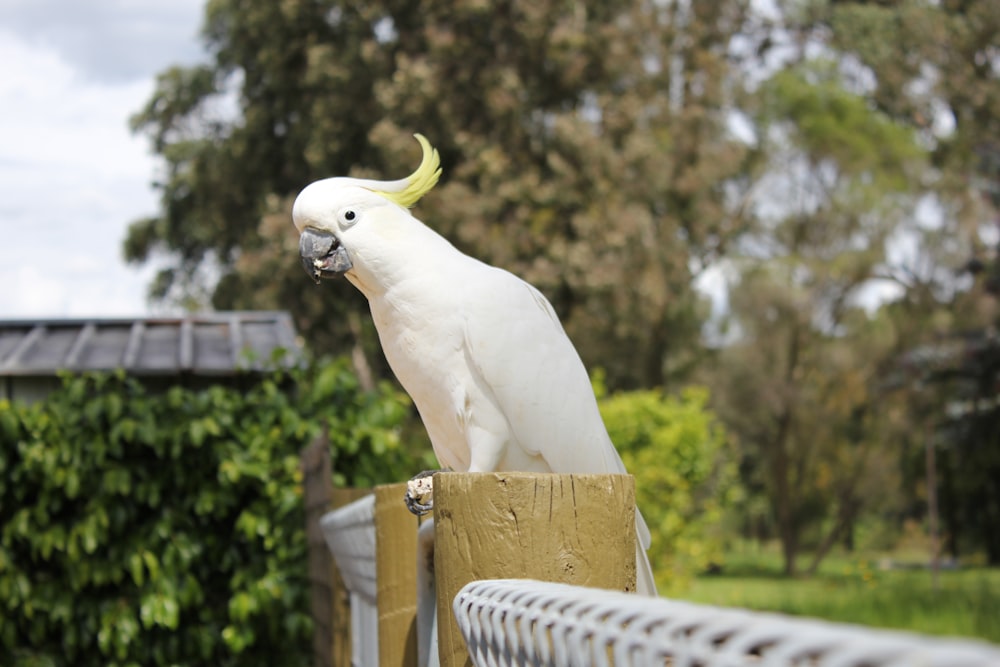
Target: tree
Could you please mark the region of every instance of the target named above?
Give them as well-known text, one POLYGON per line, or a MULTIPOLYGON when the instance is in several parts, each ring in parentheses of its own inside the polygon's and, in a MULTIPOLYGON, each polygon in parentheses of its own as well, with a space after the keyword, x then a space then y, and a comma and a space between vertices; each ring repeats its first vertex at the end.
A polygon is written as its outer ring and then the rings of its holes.
POLYGON ((822 530, 811 570, 852 524, 865 504, 885 495, 892 460, 879 443, 876 405, 880 366, 877 362, 895 342, 892 329, 866 316, 862 295, 886 263, 887 240, 917 204, 911 183, 919 182, 922 154, 910 131, 869 108, 863 99, 845 89, 835 69, 823 61, 809 61, 777 73, 762 87, 755 131, 770 160, 760 183, 768 198, 756 208, 762 231, 745 238, 737 264, 738 280, 730 299, 737 342, 721 351, 713 382, 721 414, 744 446, 745 471, 767 496, 783 550, 786 573, 794 575, 806 532, 822 530))
POLYGON ((363 299, 352 290, 313 290, 296 275, 295 242, 287 209, 290 195, 318 176, 345 172, 369 153, 364 131, 376 113, 370 88, 384 64, 371 31, 371 17, 319 2, 254 3, 214 0, 206 4, 204 35, 213 63, 189 68, 171 68, 160 75, 153 96, 132 121, 134 130, 146 133, 164 164, 164 176, 155 184, 162 196, 159 215, 131 224, 124 246, 126 258, 139 263, 160 256, 166 263, 149 290, 153 299, 190 308, 212 305, 219 308, 287 308, 293 312, 300 332, 329 352, 346 350, 356 342, 350 314, 362 311, 363 299))
MULTIPOLYGON (((832 45, 854 59, 854 68, 867 77, 870 102, 898 121, 914 127, 929 150, 934 173, 932 201, 939 213, 935 228, 925 230, 906 271, 896 270, 889 275, 900 287, 903 295, 888 314, 906 324, 899 359, 918 372, 904 390, 910 402, 914 429, 929 423, 939 450, 941 500, 948 547, 956 557, 960 548, 985 548, 991 560, 1000 563, 1000 544, 993 533, 994 516, 989 514, 1000 495, 994 425, 997 416, 992 409, 968 409, 969 405, 987 406, 996 399, 993 331, 998 318, 995 300, 1000 188, 1000 16, 990 0, 939 2, 818 2, 808 24, 829 31, 832 45)), ((923 512, 925 496, 921 485, 914 485, 912 511, 923 512)), ((917 455, 914 468, 923 470, 922 456, 917 455)))
POLYGON ((281 3, 213 0, 207 8, 205 33, 212 63, 165 72, 149 104, 134 118, 134 127, 149 134, 166 164, 160 215, 131 226, 125 252, 133 262, 166 255, 167 267, 152 288, 154 298, 178 300, 204 289, 215 307, 280 307, 292 309, 299 328, 314 345, 329 349, 351 347, 381 373, 372 330, 356 294, 347 285, 310 289, 297 268, 289 210, 295 192, 312 180, 342 173, 398 179, 417 161, 412 131, 428 134, 440 151, 446 172, 440 186, 421 203, 417 214, 468 252, 526 277, 549 296, 586 361, 607 367, 611 386, 656 385, 681 374, 696 357, 701 308, 691 286, 692 274, 714 260, 741 229, 739 209, 731 204, 751 153, 728 132, 727 113, 742 91, 729 57, 729 43, 744 27, 748 10, 743 0, 685 5, 636 2, 533 0, 434 2, 391 0, 370 3, 296 0, 281 3), (235 100, 238 112, 223 118, 212 109, 235 100))

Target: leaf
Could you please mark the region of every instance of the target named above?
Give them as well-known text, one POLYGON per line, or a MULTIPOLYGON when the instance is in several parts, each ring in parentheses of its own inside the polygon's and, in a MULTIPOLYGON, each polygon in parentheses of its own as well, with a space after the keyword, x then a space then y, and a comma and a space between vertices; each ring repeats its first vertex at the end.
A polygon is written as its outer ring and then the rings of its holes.
POLYGON ((117 422, 121 417, 123 409, 123 402, 121 396, 116 393, 108 393, 106 396, 107 405, 106 407, 108 420, 113 423, 117 422))
POLYGON ((156 581, 160 575, 160 564, 155 554, 147 550, 143 550, 141 554, 142 560, 149 573, 151 581, 156 581))
POLYGON ((20 431, 19 424, 19 420, 16 413, 6 399, 0 399, 0 434, 5 442, 11 442, 17 439, 20 431))
POLYGON ((134 553, 130 555, 128 563, 130 574, 136 586, 141 587, 145 581, 143 563, 143 559, 140 553, 134 553))
POLYGON ((202 420, 196 420, 191 422, 189 432, 191 441, 194 445, 199 447, 203 444, 206 434, 206 430, 202 420))

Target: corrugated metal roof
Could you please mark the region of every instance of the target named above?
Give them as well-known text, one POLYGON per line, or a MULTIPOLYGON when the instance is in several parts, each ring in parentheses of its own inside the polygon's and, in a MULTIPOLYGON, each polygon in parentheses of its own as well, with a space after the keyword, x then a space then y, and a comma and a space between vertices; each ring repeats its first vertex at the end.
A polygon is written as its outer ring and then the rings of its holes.
POLYGON ((122 369, 137 375, 167 375, 185 373, 200 375, 224 375, 267 367, 276 348, 283 348, 290 352, 285 364, 293 363, 301 357, 301 348, 297 341, 290 315, 284 312, 235 311, 173 318, 0 320, 0 376, 50 375, 59 370, 80 371, 122 369))

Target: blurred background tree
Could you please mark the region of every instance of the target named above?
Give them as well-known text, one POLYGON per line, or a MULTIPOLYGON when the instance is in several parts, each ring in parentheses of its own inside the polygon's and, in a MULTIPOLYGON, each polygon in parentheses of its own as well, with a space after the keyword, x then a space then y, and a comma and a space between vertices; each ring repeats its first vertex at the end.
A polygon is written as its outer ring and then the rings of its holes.
MULTIPOLYGON (((986 548, 992 516, 975 508, 1000 506, 1000 456, 991 436, 996 418, 995 344, 1000 146, 1000 15, 989 0, 883 2, 807 0, 693 2, 462 0, 453 1, 209 0, 203 29, 210 60, 202 66, 167 70, 133 123, 163 159, 160 213, 132 224, 124 248, 130 260, 165 266, 150 290, 154 300, 190 308, 288 308, 314 350, 351 354, 359 377, 369 386, 388 373, 359 293, 344 282, 312 286, 301 272, 289 209, 296 193, 311 181, 336 174, 399 179, 417 164, 414 131, 424 132, 441 151, 445 177, 419 205, 417 215, 469 253, 522 275, 549 296, 589 367, 603 367, 609 390, 655 389, 671 396, 693 380, 711 387, 710 403, 737 445, 741 480, 752 497, 741 513, 747 535, 781 540, 786 571, 813 570, 836 544, 852 545, 858 523, 876 517, 890 527, 924 515, 923 452, 925 428, 951 443, 942 452, 942 510, 951 550, 986 548), (976 376, 953 382, 969 365, 968 349, 982 352, 976 376), (712 307, 696 286, 712 285, 712 307)), ((988 557, 1000 563, 1000 543, 988 557)))
MULTIPOLYGON (((874 107, 913 128, 929 155, 931 170, 923 185, 925 203, 938 215, 903 227, 911 247, 905 259, 887 272, 899 287, 900 299, 882 310, 894 321, 910 382, 906 389, 911 419, 897 442, 907 443, 903 469, 920 470, 923 463, 922 425, 938 452, 938 474, 945 545, 952 556, 984 549, 989 563, 1000 564, 1000 540, 995 529, 1000 517, 1000 452, 993 427, 999 418, 997 372, 997 253, 1000 193, 1000 23, 995 3, 983 0, 885 3, 863 2, 816 4, 807 25, 830 35, 831 46, 850 55, 850 66, 865 76, 866 97, 874 107)), ((925 511, 926 487, 909 483, 906 488, 920 490, 909 498, 909 516, 919 516, 925 511)))
POLYGON ((634 2, 337 2, 291 1, 279 3, 212 0, 206 8, 205 36, 214 62, 197 68, 165 71, 149 104, 134 117, 134 128, 148 134, 165 163, 160 216, 132 224, 124 248, 133 262, 166 254, 167 265, 151 288, 154 298, 221 308, 278 307, 290 309, 307 340, 322 351, 360 349, 378 376, 387 374, 360 296, 347 284, 311 287, 294 264, 296 240, 289 213, 294 195, 312 180, 339 174, 395 179, 407 175, 419 159, 412 132, 427 134, 443 156, 443 183, 421 203, 416 214, 470 253, 520 274, 549 295, 586 362, 603 364, 613 387, 654 386, 682 375, 699 356, 700 305, 691 279, 710 264, 744 223, 726 204, 746 183, 742 169, 753 153, 728 130, 726 115, 740 95, 741 84, 728 60, 727 45, 742 29, 748 13, 744 2, 698 3, 689 8, 634 2))
POLYGON ((777 73, 761 87, 752 119, 754 132, 771 162, 759 178, 763 192, 756 213, 760 226, 741 240, 731 256, 736 277, 730 300, 731 327, 739 333, 736 341, 720 352, 712 383, 726 422, 740 437, 755 480, 770 503, 788 574, 794 574, 805 531, 825 522, 825 533, 814 542, 819 560, 852 523, 859 508, 890 490, 882 456, 876 450, 890 445, 875 439, 880 431, 873 424, 880 359, 886 359, 888 341, 863 311, 872 281, 888 262, 886 241, 902 221, 912 215, 925 158, 911 131, 868 107, 863 99, 845 89, 828 62, 816 61, 777 73), (883 483, 866 481, 866 474, 876 475, 883 483))

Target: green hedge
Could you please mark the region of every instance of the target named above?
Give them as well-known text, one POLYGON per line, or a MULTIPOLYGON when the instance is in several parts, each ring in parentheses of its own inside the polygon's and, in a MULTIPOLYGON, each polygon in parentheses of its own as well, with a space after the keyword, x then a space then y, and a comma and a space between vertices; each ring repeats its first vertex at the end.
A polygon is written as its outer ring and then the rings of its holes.
POLYGON ((310 663, 311 641, 299 453, 327 424, 340 483, 364 484, 405 479, 423 467, 401 445, 400 428, 408 413, 407 398, 387 387, 366 395, 342 362, 278 373, 241 390, 217 386, 198 391, 176 388, 155 395, 122 374, 65 377, 61 389, 40 403, 28 406, 0 402, 0 665, 305 665, 310 663))

